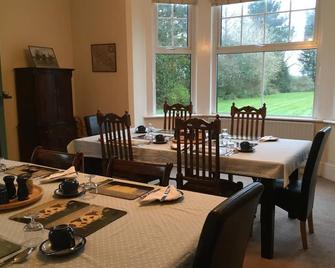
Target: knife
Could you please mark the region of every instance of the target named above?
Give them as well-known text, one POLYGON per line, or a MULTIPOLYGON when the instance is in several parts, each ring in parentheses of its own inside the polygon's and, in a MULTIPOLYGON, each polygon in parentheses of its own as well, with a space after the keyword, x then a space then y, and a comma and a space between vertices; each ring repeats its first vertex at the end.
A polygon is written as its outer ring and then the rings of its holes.
POLYGON ((160 201, 161 202, 165 201, 165 200, 167 197, 170 191, 171 187, 172 186, 168 185, 161 198, 160 201))

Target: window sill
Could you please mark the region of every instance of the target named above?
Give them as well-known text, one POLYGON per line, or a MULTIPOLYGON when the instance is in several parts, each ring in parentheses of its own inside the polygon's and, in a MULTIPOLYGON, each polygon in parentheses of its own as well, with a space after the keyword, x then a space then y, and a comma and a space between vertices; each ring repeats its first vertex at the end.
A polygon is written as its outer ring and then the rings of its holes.
MULTIPOLYGON (((285 121, 290 122, 288 121, 295 122, 307 122, 320 123, 324 123, 335 124, 335 121, 329 120, 325 120, 312 118, 296 117, 288 117, 272 116, 268 116, 267 115, 266 120, 271 121, 285 121)), ((216 115, 214 114, 192 114, 192 117, 198 117, 215 118, 216 115)), ((164 115, 148 115, 143 117, 145 118, 143 119, 157 119, 164 118, 164 115)), ((227 115, 220 115, 220 118, 230 118, 230 115, 226 114, 227 115)))

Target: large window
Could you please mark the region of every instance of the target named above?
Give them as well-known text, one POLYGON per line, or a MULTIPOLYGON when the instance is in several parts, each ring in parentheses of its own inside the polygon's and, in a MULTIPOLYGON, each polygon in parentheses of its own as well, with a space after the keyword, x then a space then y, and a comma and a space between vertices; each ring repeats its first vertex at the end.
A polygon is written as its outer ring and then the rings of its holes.
POLYGON ((191 62, 190 29, 190 8, 188 5, 176 4, 155 4, 156 11, 156 28, 155 71, 155 82, 156 94, 155 109, 157 114, 162 113, 163 104, 166 99, 170 104, 177 103, 189 104, 191 96, 191 62))
POLYGON ((238 4, 225 5, 220 7, 217 58, 217 113, 229 113, 232 102, 239 106, 250 105, 259 107, 265 102, 267 106, 269 115, 286 116, 312 116, 315 84, 316 66, 316 59, 317 55, 315 37, 316 0, 265 0, 238 4))

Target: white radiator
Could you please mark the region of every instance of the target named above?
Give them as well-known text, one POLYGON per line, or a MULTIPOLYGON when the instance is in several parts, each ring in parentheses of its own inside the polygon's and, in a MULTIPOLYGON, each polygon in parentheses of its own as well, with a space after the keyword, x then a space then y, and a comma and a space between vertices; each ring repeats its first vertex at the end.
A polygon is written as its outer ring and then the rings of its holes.
POLYGON ((283 138, 297 139, 312 140, 314 135, 314 123, 312 122, 302 122, 294 121, 296 122, 282 121, 268 121, 268 119, 265 123, 265 135, 271 135, 283 138))
MULTIPOLYGON (((280 138, 301 139, 308 140, 312 140, 314 135, 314 122, 284 121, 277 121, 265 120, 265 135, 269 135, 276 136, 280 138)), ((230 129, 230 119, 224 117, 221 121, 221 127, 224 128, 230 129)))

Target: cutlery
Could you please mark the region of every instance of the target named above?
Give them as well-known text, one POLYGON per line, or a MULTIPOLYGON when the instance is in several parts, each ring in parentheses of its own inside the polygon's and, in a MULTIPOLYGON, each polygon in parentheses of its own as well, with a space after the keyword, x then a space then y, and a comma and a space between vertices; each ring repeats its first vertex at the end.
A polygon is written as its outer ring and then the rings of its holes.
POLYGON ((168 186, 167 187, 162 196, 160 200, 160 202, 166 201, 165 200, 167 197, 170 191, 171 187, 170 185, 168 186))
POLYGON ((236 153, 237 153, 236 150, 233 149, 229 151, 224 154, 224 156, 228 157, 236 153))
POLYGON ((27 260, 28 256, 32 254, 35 249, 35 247, 29 247, 25 249, 17 254, 13 256, 8 259, 5 260, 0 263, 0 266, 2 266, 8 263, 14 264, 17 263, 21 263, 27 260))
POLYGON ((139 199, 140 200, 144 199, 146 197, 151 194, 160 190, 161 190, 161 188, 157 188, 155 189, 154 189, 141 196, 139 199))

